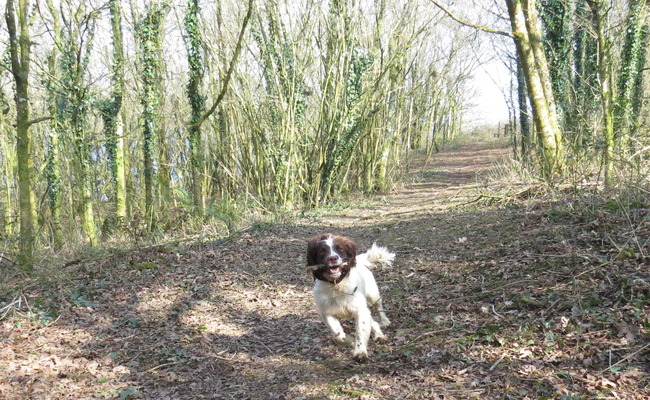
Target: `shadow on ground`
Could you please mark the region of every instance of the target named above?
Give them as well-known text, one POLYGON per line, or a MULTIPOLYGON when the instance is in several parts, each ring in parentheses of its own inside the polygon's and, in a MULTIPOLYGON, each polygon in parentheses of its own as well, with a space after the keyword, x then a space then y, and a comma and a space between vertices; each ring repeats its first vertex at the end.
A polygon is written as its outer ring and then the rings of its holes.
POLYGON ((292 399, 575 398, 613 397, 639 399, 649 395, 647 333, 637 327, 647 310, 647 292, 636 281, 650 282, 650 275, 636 259, 613 258, 606 239, 616 243, 616 220, 593 221, 567 208, 532 203, 503 207, 475 203, 438 210, 441 200, 424 196, 408 210, 381 204, 374 210, 348 210, 336 218, 322 217, 245 233, 227 242, 158 247, 82 266, 70 291, 40 292, 31 320, 15 318, 3 321, 0 393, 2 398, 292 399), (395 266, 375 271, 392 324, 386 331, 390 342, 370 345, 371 362, 359 365, 351 360, 351 350, 334 346, 314 309, 310 293, 311 279, 303 267, 306 238, 328 231, 355 238, 362 250, 376 242, 398 253, 395 266), (38 309, 57 309, 58 315, 38 314, 38 309))

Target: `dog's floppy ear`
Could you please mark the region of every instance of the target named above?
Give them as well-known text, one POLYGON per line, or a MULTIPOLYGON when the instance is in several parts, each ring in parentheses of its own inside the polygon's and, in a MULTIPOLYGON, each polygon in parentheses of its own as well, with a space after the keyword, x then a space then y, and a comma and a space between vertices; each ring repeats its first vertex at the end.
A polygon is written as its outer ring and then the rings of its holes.
POLYGON ((345 251, 351 261, 354 261, 356 257, 356 244, 352 239, 346 238, 343 244, 345 251))
POLYGON ((317 243, 321 240, 317 237, 316 237, 309 239, 307 242, 307 266, 311 266, 317 264, 317 260, 318 248, 317 243))

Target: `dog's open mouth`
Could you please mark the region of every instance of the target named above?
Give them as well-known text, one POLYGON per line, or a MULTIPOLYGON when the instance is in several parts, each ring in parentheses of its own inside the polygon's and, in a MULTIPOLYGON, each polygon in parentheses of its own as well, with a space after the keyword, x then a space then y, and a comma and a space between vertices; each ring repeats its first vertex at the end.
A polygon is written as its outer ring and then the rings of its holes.
POLYGON ((342 262, 341 264, 328 266, 328 273, 332 276, 338 276, 342 273, 343 269, 343 267, 347 265, 347 262, 342 262))
POLYGON ((342 271, 342 265, 338 265, 336 266, 330 266, 328 269, 328 273, 331 275, 337 275, 341 273, 342 271))

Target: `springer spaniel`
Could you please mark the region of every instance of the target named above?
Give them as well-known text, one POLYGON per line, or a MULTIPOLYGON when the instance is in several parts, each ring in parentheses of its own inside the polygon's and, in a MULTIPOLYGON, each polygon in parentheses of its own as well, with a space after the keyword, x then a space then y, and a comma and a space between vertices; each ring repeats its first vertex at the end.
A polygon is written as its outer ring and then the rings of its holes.
POLYGON ((335 343, 354 345, 353 359, 358 362, 364 362, 368 360, 367 343, 372 331, 374 340, 380 341, 387 339, 379 327, 388 326, 390 322, 383 310, 380 294, 375 280, 370 268, 379 263, 390 266, 396 256, 384 247, 380 247, 375 244, 365 253, 357 255, 355 241, 345 237, 326 234, 308 240, 307 257, 307 264, 315 280, 313 292, 317 309, 324 322, 333 334, 335 343), (338 318, 354 318, 356 330, 354 340, 347 336, 339 322, 338 318), (372 318, 370 307, 379 314, 381 324, 372 318))

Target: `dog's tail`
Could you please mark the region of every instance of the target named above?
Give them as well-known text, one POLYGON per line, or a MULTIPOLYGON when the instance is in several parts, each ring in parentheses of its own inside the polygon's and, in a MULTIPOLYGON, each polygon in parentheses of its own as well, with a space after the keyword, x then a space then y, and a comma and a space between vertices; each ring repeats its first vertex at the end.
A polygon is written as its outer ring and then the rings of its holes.
POLYGON ((375 242, 370 249, 365 253, 365 255, 369 263, 373 265, 381 264, 382 265, 388 267, 392 266, 392 264, 395 258, 395 254, 391 252, 385 247, 378 246, 375 242))

